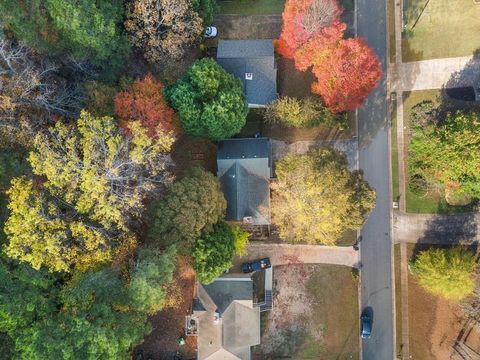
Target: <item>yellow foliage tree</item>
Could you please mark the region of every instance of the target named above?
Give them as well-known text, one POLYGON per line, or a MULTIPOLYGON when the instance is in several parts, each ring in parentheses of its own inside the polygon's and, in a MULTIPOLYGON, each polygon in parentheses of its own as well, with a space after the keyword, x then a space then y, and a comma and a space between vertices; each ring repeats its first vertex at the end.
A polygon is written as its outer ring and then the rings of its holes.
POLYGON ((360 228, 368 215, 375 205, 375 193, 362 178, 361 172, 356 171, 350 172, 347 167, 347 161, 345 155, 331 148, 312 148, 304 155, 292 154, 288 155, 277 163, 276 171, 277 181, 272 185, 274 192, 272 202, 272 215, 274 224, 278 227, 280 235, 285 240, 295 242, 318 243, 333 246, 346 230, 356 230, 360 228))

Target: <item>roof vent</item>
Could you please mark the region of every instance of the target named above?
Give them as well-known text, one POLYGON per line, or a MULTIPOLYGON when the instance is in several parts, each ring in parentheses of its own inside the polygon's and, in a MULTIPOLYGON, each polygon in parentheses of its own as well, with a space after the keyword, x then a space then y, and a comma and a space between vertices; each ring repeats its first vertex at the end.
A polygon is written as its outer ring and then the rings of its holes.
POLYGON ((248 80, 253 80, 253 73, 245 73, 245 79, 248 80))

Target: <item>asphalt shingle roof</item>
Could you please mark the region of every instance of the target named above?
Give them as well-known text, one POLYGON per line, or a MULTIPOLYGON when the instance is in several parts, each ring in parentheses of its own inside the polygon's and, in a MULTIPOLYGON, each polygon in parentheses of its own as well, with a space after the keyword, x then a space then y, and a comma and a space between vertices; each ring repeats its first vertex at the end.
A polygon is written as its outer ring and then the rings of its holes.
POLYGON ((277 72, 274 55, 274 49, 272 40, 220 40, 218 45, 217 56, 217 61, 225 70, 241 80, 249 104, 256 105, 267 105, 277 98, 276 82, 277 72), (252 74, 252 80, 246 80, 246 73, 252 74))

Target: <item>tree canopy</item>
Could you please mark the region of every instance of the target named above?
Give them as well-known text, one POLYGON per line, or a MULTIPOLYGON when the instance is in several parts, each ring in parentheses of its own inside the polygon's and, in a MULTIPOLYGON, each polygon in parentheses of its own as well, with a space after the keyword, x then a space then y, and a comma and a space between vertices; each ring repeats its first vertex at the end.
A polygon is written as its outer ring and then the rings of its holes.
POLYGON ((194 260, 194 267, 198 280, 203 284, 208 284, 212 282, 226 270, 233 266, 232 260, 235 253, 235 237, 234 233, 229 225, 224 223, 217 223, 214 227, 212 232, 204 232, 195 242, 192 253, 194 260))
POLYGON ((427 118, 416 123, 409 147, 408 159, 409 163, 409 173, 411 177, 422 177, 429 185, 444 189, 453 197, 466 196, 471 199, 480 199, 480 173, 479 169, 480 159, 480 115, 475 112, 455 112, 447 115, 443 121, 432 121, 427 118))
POLYGON ((107 1, 85 0, 81 1, 67 0, 27 0, 23 1, 5 0, 0 3, 0 21, 15 37, 41 52, 49 54, 64 51, 71 51, 76 58, 85 59, 101 62, 109 59, 110 64, 119 60, 117 55, 122 55, 127 48, 126 41, 118 26, 123 17, 123 2, 119 0, 107 1))
POLYGON ((174 111, 167 104, 163 94, 164 85, 156 80, 149 74, 142 79, 137 79, 130 88, 118 93, 115 98, 115 112, 119 118, 121 126, 127 129, 130 121, 137 120, 147 129, 147 132, 150 137, 156 137, 158 128, 164 131, 171 131, 174 127, 174 111))
POLYGON ((232 75, 228 73, 212 59, 204 58, 195 62, 181 79, 166 89, 166 96, 170 104, 179 114, 182 128, 186 134, 217 140, 238 134, 245 124, 248 108, 241 82, 232 75))
POLYGON ((329 126, 337 126, 342 127, 346 125, 347 118, 346 114, 334 114, 322 103, 321 99, 314 97, 309 97, 304 99, 300 99, 291 97, 281 97, 273 102, 266 108, 265 117, 268 121, 290 127, 302 128, 303 127, 311 127, 322 124, 329 126))
POLYGON ((320 243, 327 245, 333 245, 346 230, 359 230, 375 205, 375 193, 362 178, 361 172, 348 170, 346 157, 338 151, 330 148, 312 148, 305 154, 290 154, 278 162, 276 168, 277 181, 272 184, 273 191, 272 210, 273 223, 278 227, 280 235, 284 240, 296 242, 320 243))
POLYGON ((380 62, 373 50, 369 48, 363 40, 357 38, 343 39, 346 24, 340 21, 342 10, 337 0, 287 0, 283 14, 283 29, 277 44, 277 50, 281 55, 294 60, 297 68, 304 71, 311 67, 317 80, 312 86, 312 92, 321 95, 324 102, 332 112, 339 112, 354 109, 361 105, 381 77, 381 69, 380 62))
POLYGON ((473 293, 475 287, 474 272, 476 265, 475 258, 471 252, 461 247, 452 247, 447 249, 437 248, 433 248, 420 252, 413 261, 410 267, 413 274, 417 277, 419 284, 434 295, 439 295, 449 300, 453 300, 458 301, 473 293))
POLYGON ((112 118, 95 118, 84 112, 78 121, 78 128, 70 127, 59 122, 47 133, 41 133, 36 136, 29 160, 34 174, 41 176, 44 181, 40 183, 24 178, 15 179, 8 193, 10 215, 5 225, 8 242, 5 252, 8 256, 27 262, 37 269, 44 265, 51 271, 70 271, 74 265, 79 269, 86 269, 101 263, 110 261, 115 254, 115 249, 121 250, 124 246, 128 247, 136 241, 129 228, 143 212, 143 201, 147 195, 160 190, 159 185, 170 180, 167 168, 169 162, 168 153, 172 140, 167 134, 154 141, 139 124, 133 125, 131 136, 123 137, 112 118))
MULTIPOLYGON (((200 39, 203 31, 202 19, 194 10, 192 3, 188 0, 134 0, 127 9, 127 18, 124 25, 129 35, 131 44, 143 52, 145 58, 152 64, 161 61, 165 58, 172 60, 178 60, 184 53, 185 47, 193 44, 200 39)), ((195 5, 207 16, 209 16, 209 7, 210 1, 205 0, 201 1, 196 0, 195 5)))
POLYGON ((214 224, 218 223, 225 216, 226 208, 226 201, 220 188, 220 184, 215 176, 199 167, 194 167, 184 178, 169 185, 167 193, 163 199, 152 204, 149 210, 149 238, 156 244, 184 243, 190 245, 201 235, 202 231, 211 231, 214 224))

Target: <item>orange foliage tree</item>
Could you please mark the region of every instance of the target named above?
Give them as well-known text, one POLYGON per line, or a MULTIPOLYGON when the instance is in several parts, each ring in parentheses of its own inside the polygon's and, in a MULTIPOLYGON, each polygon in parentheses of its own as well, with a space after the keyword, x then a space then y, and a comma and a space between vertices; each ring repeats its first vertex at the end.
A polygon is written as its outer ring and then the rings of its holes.
POLYGON ((343 39, 346 24, 340 21, 341 9, 336 0, 287 0, 283 15, 283 28, 280 37, 276 43, 277 52, 282 56, 294 59, 296 68, 302 71, 307 71, 310 67, 317 80, 312 86, 312 92, 319 94, 332 112, 339 112, 354 109, 361 105, 381 77, 381 67, 378 58, 372 49, 361 39, 343 39))
POLYGON ((130 121, 135 120, 139 120, 143 126, 147 128, 149 137, 155 137, 159 125, 162 130, 168 131, 175 130, 175 112, 167 104, 163 94, 164 87, 162 83, 155 80, 151 74, 147 74, 143 79, 137 79, 130 88, 117 94, 114 103, 115 113, 119 118, 121 127, 128 130, 130 121))

